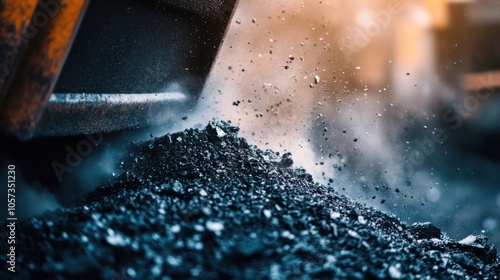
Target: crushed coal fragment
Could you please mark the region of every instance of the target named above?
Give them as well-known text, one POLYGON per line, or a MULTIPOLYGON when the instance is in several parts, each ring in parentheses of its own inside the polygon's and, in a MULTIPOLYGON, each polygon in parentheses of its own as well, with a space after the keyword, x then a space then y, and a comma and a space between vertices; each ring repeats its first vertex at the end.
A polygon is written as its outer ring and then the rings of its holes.
MULTIPOLYGON (((211 121, 204 130, 190 129, 130 145, 122 165, 123 173, 85 196, 74 207, 62 208, 22 221, 17 228, 16 279, 163 279, 224 279, 454 279, 497 279, 500 274, 499 256, 484 236, 470 236, 458 242, 449 238, 436 227, 426 223, 409 226, 394 217, 364 206, 336 193, 332 188, 314 183, 311 176, 304 170, 293 166, 292 155, 259 150, 237 135, 238 129, 223 121, 211 121)), ((11 275, 2 269, 0 279, 10 279, 11 275)), ((7 252, 7 242, 0 242, 0 250, 7 252)), ((2 227, 0 234, 7 236, 7 227, 2 227)), ((7 255, 2 253, 0 260, 5 263, 7 255)))
POLYGON ((433 238, 440 239, 441 235, 441 230, 435 226, 428 222, 423 222, 425 223, 414 223, 410 228, 410 232, 418 239, 431 239, 433 238))

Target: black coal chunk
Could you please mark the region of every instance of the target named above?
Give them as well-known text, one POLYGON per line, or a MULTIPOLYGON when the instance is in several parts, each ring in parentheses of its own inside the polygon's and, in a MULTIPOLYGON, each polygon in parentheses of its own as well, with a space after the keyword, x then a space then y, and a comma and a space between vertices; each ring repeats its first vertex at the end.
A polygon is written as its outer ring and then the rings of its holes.
POLYGON ((410 228, 410 230, 414 236, 418 239, 430 239, 435 238, 439 239, 441 236, 441 230, 435 226, 428 222, 423 222, 425 223, 417 223, 413 224, 410 228))
MULTIPOLYGON (((17 226, 16 257, 17 279, 163 279, 253 279, 402 279, 406 278, 439 279, 496 279, 500 273, 499 256, 484 237, 470 237, 458 242, 449 238, 436 227, 426 223, 408 226, 394 217, 364 206, 336 193, 332 188, 314 183, 311 176, 303 169, 294 167, 291 154, 280 155, 272 151, 262 151, 237 135, 238 129, 223 121, 211 121, 205 129, 189 129, 130 146, 123 161, 123 174, 91 192, 73 207, 63 208, 23 221, 17 226)), ((5 269, 0 272, 0 279, 9 279, 12 275, 5 269)), ((1 252, 8 252, 7 242, 0 242, 1 252)), ((1 253, 0 261, 7 263, 7 253, 1 253)), ((0 231, 3 236, 7 236, 7 227, 3 226, 0 231)))

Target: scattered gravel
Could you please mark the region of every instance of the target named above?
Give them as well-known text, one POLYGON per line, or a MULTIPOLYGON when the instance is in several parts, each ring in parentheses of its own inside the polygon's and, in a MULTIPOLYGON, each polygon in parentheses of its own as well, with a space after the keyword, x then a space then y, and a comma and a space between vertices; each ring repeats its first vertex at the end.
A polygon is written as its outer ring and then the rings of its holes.
MULTIPOLYGON (((407 225, 395 218, 336 194, 333 189, 313 183, 311 176, 302 169, 294 169, 291 155, 259 150, 237 135, 238 128, 224 122, 211 121, 205 130, 191 129, 132 145, 128 157, 123 160, 123 175, 95 190, 72 207, 49 212, 22 222, 18 227, 16 279, 128 279, 227 278, 250 279, 287 279, 291 278, 312 279, 418 278, 459 279, 497 279, 500 274, 499 257, 494 247, 488 244, 486 236, 470 236, 458 242, 449 238, 436 227, 428 223, 407 225)), ((3 269, 0 279, 8 279, 12 274, 3 269)), ((7 242, 1 242, 2 253, 7 250, 7 242)), ((2 263, 6 262, 6 255, 2 254, 2 263)), ((6 227, 2 227, 2 234, 7 234, 6 227)))

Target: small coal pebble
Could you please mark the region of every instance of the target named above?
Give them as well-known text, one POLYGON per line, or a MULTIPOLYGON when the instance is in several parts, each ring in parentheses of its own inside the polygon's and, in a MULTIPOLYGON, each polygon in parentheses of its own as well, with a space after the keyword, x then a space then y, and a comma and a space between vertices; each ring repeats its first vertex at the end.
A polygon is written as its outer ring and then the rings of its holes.
MULTIPOLYGON (((122 165, 123 173, 91 192, 72 207, 62 208, 19 222, 16 229, 16 279, 289 279, 497 279, 500 274, 499 256, 485 236, 469 236, 458 242, 441 233, 439 229, 427 223, 409 226, 394 217, 364 206, 336 193, 332 188, 314 183, 311 176, 303 169, 293 167, 292 155, 260 150, 237 136, 238 128, 221 121, 211 121, 204 130, 192 129, 151 139, 129 147, 122 165)), ((12 279, 13 274, 6 269, 9 248, 7 242, 0 242, 2 268, 0 279, 12 279)), ((0 230, 0 235, 9 236, 5 225, 0 230)))

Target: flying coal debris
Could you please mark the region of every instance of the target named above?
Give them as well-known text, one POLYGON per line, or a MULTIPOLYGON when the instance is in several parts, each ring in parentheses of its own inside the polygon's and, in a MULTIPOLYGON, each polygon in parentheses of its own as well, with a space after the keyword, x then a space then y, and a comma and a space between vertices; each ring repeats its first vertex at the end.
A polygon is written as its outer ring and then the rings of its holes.
POLYGON ((438 37, 429 26, 432 16, 425 2, 383 1, 303 1, 299 0, 269 1, 240 0, 198 107, 203 123, 212 117, 230 120, 241 128, 240 134, 251 143, 280 152, 291 152, 297 165, 305 168, 316 181, 330 186, 361 203, 395 214, 409 223, 423 220, 431 221, 456 238, 471 233, 488 235, 495 244, 500 245, 500 215, 497 209, 499 155, 497 146, 498 129, 493 139, 490 131, 497 126, 498 114, 494 94, 475 111, 462 115, 457 112, 464 110, 464 101, 474 98, 455 85, 440 81, 440 74, 460 76, 455 65, 446 70, 438 64, 442 54, 431 46, 438 37), (380 14, 387 20, 379 26, 380 14))
MULTIPOLYGON (((129 147, 122 166, 123 173, 81 199, 75 206, 45 213, 22 222, 17 229, 17 272, 20 279, 130 279, 157 279, 162 277, 215 279, 226 278, 251 279, 287 279, 307 276, 314 279, 419 278, 447 279, 456 278, 480 278, 497 279, 500 274, 499 256, 485 236, 469 236, 459 241, 451 239, 432 224, 424 223, 409 226, 394 217, 364 206, 336 193, 332 188, 317 184, 303 169, 293 167, 290 153, 281 155, 270 150, 262 151, 238 136, 238 128, 221 121, 211 121, 204 130, 190 129, 156 138, 129 147)), ((0 247, 6 252, 6 242, 1 242, 0 247)), ((0 258, 3 263, 7 259, 4 253, 0 258)), ((6 228, 1 228, 1 234, 7 234, 6 228)), ((7 279, 3 269, 0 278, 7 279)))

